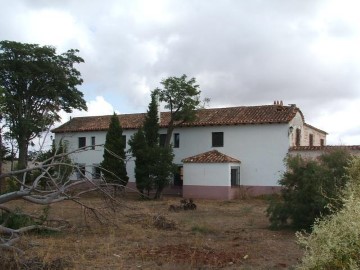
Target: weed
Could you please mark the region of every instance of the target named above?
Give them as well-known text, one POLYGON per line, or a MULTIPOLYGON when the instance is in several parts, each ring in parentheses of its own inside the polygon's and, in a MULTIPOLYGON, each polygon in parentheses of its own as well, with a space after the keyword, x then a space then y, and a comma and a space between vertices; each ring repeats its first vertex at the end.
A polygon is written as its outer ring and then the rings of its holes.
POLYGON ((205 225, 194 225, 193 227, 192 225, 191 231, 195 233, 206 234, 214 233, 213 232, 213 230, 205 225))

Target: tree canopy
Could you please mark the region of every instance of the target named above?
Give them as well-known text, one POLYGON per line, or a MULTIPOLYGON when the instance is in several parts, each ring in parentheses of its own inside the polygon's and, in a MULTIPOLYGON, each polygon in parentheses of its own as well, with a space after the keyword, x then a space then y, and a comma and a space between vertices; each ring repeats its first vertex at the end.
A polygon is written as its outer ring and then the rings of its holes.
MULTIPOLYGON (((180 124, 184 122, 190 122, 195 120, 196 116, 196 109, 202 107, 201 105, 199 85, 196 84, 196 78, 187 79, 187 77, 185 74, 180 77, 170 77, 161 81, 162 86, 163 84, 163 89, 157 88, 154 90, 154 94, 158 95, 160 102, 166 102, 165 108, 170 110, 170 120, 168 124, 167 135, 165 143, 165 146, 169 146, 173 130, 175 126, 180 124)), ((205 98, 205 102, 209 101, 205 98)))
POLYGON ((174 171, 173 159, 174 157, 171 147, 159 147, 159 128, 158 105, 156 93, 152 91, 151 98, 144 124, 144 128, 139 129, 131 138, 129 142, 131 149, 132 155, 136 158, 135 163, 135 168, 136 186, 143 196, 145 190, 149 194, 150 190, 155 189, 155 199, 161 198, 163 189, 168 186, 174 171))
POLYGON ((19 167, 22 168, 26 167, 29 141, 37 136, 55 122, 60 119, 59 112, 61 110, 70 113, 73 109, 86 110, 87 108, 82 92, 76 88, 83 83, 80 72, 76 69, 75 64, 85 62, 82 58, 77 56, 78 50, 71 49, 66 52, 58 55, 55 48, 51 46, 40 46, 36 44, 29 44, 12 41, 0 41, 0 87, 2 91, 1 101, 2 115, 11 130, 11 134, 18 143, 19 151, 19 167))
POLYGON ((277 227, 285 225, 290 225, 297 229, 310 229, 316 219, 331 213, 331 209, 340 209, 342 205, 339 197, 348 180, 346 173, 346 168, 352 156, 346 150, 338 149, 321 155, 317 160, 305 159, 300 156, 289 156, 286 160, 287 170, 279 181, 282 187, 280 200, 276 200, 272 201, 267 210, 268 215, 273 227, 277 227))

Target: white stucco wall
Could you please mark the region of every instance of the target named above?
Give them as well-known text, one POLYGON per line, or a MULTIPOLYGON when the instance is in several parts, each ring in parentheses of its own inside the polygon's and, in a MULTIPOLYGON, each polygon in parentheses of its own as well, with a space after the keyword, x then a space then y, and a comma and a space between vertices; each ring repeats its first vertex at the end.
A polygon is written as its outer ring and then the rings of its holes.
POLYGON ((185 163, 184 166, 184 180, 183 184, 186 185, 212 186, 231 186, 230 179, 230 168, 228 163, 185 163))
POLYGON ((292 127, 291 131, 289 128, 289 139, 290 146, 296 146, 296 129, 301 129, 300 146, 309 146, 310 142, 310 134, 314 135, 313 136, 313 146, 320 146, 321 144, 320 142, 322 138, 324 141, 324 145, 326 145, 326 134, 323 133, 309 126, 304 123, 301 115, 298 111, 294 118, 290 121, 289 126, 290 127, 292 127))
MULTIPOLYGON (((175 128, 174 133, 180 133, 180 148, 174 148, 175 159, 173 163, 182 164, 181 160, 185 158, 215 149, 222 153, 237 159, 241 161, 240 180, 242 185, 259 186, 278 186, 277 182, 281 174, 285 170, 283 160, 288 151, 289 145, 289 124, 264 124, 260 125, 219 126, 207 127, 193 127, 175 128), (212 132, 224 132, 224 147, 212 147, 212 132)), ((80 132, 82 133, 60 134, 56 134, 55 138, 57 142, 62 137, 72 145, 78 146, 78 137, 86 137, 88 146, 91 142, 91 136, 95 136, 97 145, 105 142, 105 132, 80 132)), ((89 165, 98 164, 102 161, 103 149, 92 150, 74 155, 74 162, 81 163, 85 163, 89 165)), ((127 164, 127 170, 130 182, 134 182, 134 163, 131 159, 127 164)), ((124 135, 126 135, 128 140, 135 130, 124 130, 124 135)), ((166 129, 162 129, 159 133, 166 133, 166 129)), ((231 175, 227 171, 225 175, 231 175)), ((223 169, 219 168, 219 172, 223 169)))
MULTIPOLYGON (((92 132, 87 132, 65 133, 59 133, 55 135, 55 143, 58 144, 61 139, 68 142, 68 152, 78 149, 78 137, 86 137, 86 144, 87 146, 91 145, 91 137, 95 136, 95 144, 100 145, 105 143, 106 132, 102 131, 96 131, 92 132)), ((103 154, 104 150, 102 146, 98 146, 93 151, 90 147, 86 151, 78 152, 75 154, 71 155, 72 160, 74 163, 85 164, 90 168, 87 176, 91 178, 91 166, 95 164, 99 164, 103 159, 103 154)), ((130 178, 134 182, 134 163, 131 156, 127 152, 127 171, 130 178)), ((130 138, 130 136, 134 134, 134 130, 125 130, 122 135, 126 135, 126 139, 127 143, 126 148, 126 152, 129 148, 128 141, 130 138)), ((73 175, 72 177, 74 178, 77 176, 73 175)))
POLYGON ((305 146, 309 146, 310 144, 310 134, 314 135, 313 136, 313 146, 320 146, 321 144, 321 139, 325 140, 324 141, 324 145, 326 145, 326 134, 322 133, 317 130, 310 127, 306 125, 304 125, 304 138, 303 145, 305 146))

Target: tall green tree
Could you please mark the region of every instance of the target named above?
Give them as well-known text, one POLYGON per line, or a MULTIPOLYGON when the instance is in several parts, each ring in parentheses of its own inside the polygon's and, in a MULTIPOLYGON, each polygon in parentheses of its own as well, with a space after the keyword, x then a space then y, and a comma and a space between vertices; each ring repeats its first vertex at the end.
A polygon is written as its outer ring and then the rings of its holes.
POLYGON ((2 115, 12 132, 14 139, 17 141, 19 149, 19 169, 26 168, 29 142, 45 130, 56 121, 60 119, 59 112, 61 110, 70 113, 73 109, 86 110, 86 103, 81 92, 76 88, 83 83, 80 72, 76 69, 75 65, 84 62, 82 58, 77 56, 78 50, 71 49, 62 54, 57 54, 55 48, 51 46, 40 46, 36 44, 29 44, 10 41, 0 41, 0 86, 3 90, 2 102, 3 108, 2 115))
POLYGON ((351 158, 349 152, 344 149, 338 149, 321 155, 317 160, 305 159, 300 156, 289 156, 286 160, 287 170, 279 181, 279 183, 282 187, 280 199, 272 201, 267 210, 270 221, 273 227, 277 227, 285 225, 290 225, 297 229, 310 229, 316 219, 331 213, 331 209, 339 209, 343 206, 339 198, 348 180, 346 169, 351 158))
MULTIPOLYGON (((162 89, 158 88, 154 89, 154 94, 159 95, 159 101, 166 103, 165 108, 170 110, 170 119, 168 123, 167 134, 165 143, 165 147, 169 147, 174 127, 184 122, 190 122, 196 120, 196 110, 203 106, 202 105, 200 99, 200 94, 199 85, 197 85, 194 77, 188 80, 185 74, 180 77, 170 77, 161 81, 163 87, 162 89)), ((205 98, 205 102, 209 101, 205 98)))
POLYGON ((168 186, 173 177, 176 168, 174 164, 173 165, 173 160, 174 156, 172 147, 164 147, 156 146, 150 150, 150 154, 154 158, 154 162, 150 166, 150 177, 153 183, 155 191, 154 199, 161 199, 164 188, 168 186))
POLYGON ((148 191, 148 196, 150 190, 155 189, 155 199, 161 198, 163 190, 169 184, 174 172, 173 158, 174 156, 171 147, 159 147, 159 128, 158 105, 156 92, 155 91, 151 93, 151 101, 148 107, 147 114, 144 121, 144 128, 138 130, 138 132, 133 135, 129 143, 134 157, 136 158, 135 163, 136 169, 135 167, 136 184, 139 191, 143 194, 144 190, 148 191))
POLYGON ((133 157, 135 157, 135 172, 136 186, 143 197, 146 190, 148 194, 152 188, 152 184, 149 177, 149 158, 148 160, 149 155, 148 150, 149 148, 146 141, 144 132, 141 127, 137 132, 132 135, 129 141, 129 143, 133 157))
POLYGON ((157 159, 157 157, 154 153, 153 148, 158 147, 159 139, 159 125, 158 108, 157 97, 152 91, 151 96, 151 101, 149 104, 147 113, 144 121, 143 128, 139 129, 131 138, 129 142, 133 156, 135 157, 135 169, 136 185, 138 189, 142 194, 147 190, 148 196, 150 191, 154 186, 153 179, 149 174, 152 174, 150 170, 157 159))
POLYGON ((149 104, 147 114, 145 118, 144 125, 144 131, 147 144, 149 147, 153 147, 159 144, 159 122, 158 99, 156 92, 153 91, 151 94, 151 101, 149 104))
POLYGON ((118 116, 114 113, 110 120, 109 128, 107 132, 106 137, 104 148, 103 160, 100 165, 103 174, 107 182, 122 185, 126 185, 128 181, 125 159, 126 159, 125 150, 125 142, 123 138, 123 132, 118 116))

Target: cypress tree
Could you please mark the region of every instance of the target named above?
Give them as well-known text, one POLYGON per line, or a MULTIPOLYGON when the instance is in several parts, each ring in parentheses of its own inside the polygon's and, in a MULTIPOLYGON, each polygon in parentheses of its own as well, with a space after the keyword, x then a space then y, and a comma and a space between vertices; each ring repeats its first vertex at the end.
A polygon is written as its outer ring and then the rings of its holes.
POLYGON ((133 135, 129 143, 134 157, 136 158, 135 163, 136 169, 135 167, 136 184, 139 191, 143 194, 144 190, 148 192, 152 189, 155 189, 155 199, 161 198, 163 189, 168 186, 172 175, 174 171, 174 166, 172 162, 174 155, 171 146, 163 148, 159 146, 159 123, 158 108, 157 95, 154 90, 151 94, 151 100, 144 123, 144 130, 141 129, 133 135))
POLYGON ((173 163, 174 156, 172 147, 164 147, 156 146, 150 150, 150 154, 154 157, 154 161, 151 165, 150 170, 150 175, 153 179, 154 187, 156 191, 155 194, 154 199, 161 199, 164 188, 168 186, 172 177, 176 167, 173 163))
POLYGON ((142 128, 141 128, 130 138, 129 143, 133 157, 135 157, 135 170, 136 186, 139 191, 143 196, 146 190, 148 194, 152 188, 152 184, 149 178, 148 154, 148 147, 146 141, 144 132, 142 128))
POLYGON ((125 161, 125 142, 123 139, 123 132, 118 116, 114 113, 111 118, 109 128, 106 137, 104 149, 103 160, 100 165, 104 177, 107 182, 121 185, 125 186, 127 184, 128 180, 125 161))
POLYGON ((147 115, 146 115, 144 123, 144 129, 146 141, 148 146, 151 147, 158 145, 159 135, 159 124, 158 107, 157 96, 154 91, 151 94, 151 101, 148 107, 147 115))

